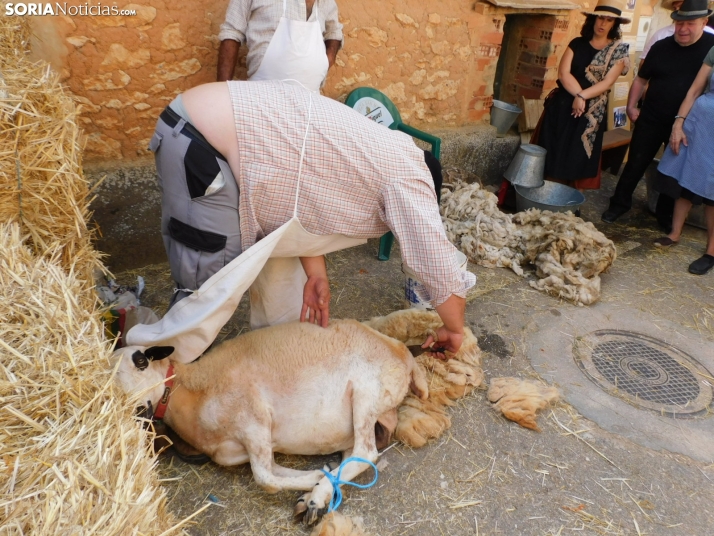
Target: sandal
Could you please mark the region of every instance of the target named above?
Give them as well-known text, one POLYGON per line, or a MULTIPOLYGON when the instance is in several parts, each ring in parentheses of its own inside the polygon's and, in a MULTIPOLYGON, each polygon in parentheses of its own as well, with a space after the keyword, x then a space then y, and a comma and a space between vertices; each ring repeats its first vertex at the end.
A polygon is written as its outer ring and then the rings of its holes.
POLYGON ((678 243, 678 241, 675 241, 666 236, 665 237, 661 237, 655 240, 654 241, 653 243, 655 247, 664 248, 668 248, 678 243))
POLYGON ((689 266, 689 272, 696 275, 703 275, 705 274, 714 267, 714 256, 708 254, 704 254, 703 256, 693 262, 689 266))

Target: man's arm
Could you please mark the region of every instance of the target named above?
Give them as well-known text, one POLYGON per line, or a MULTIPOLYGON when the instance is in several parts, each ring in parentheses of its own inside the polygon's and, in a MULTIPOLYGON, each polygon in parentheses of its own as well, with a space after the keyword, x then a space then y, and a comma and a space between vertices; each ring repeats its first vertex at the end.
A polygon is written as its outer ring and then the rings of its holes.
POLYGON ((636 76, 634 79, 628 95, 628 101, 626 109, 628 116, 633 123, 635 123, 639 117, 640 111, 637 107, 638 102, 642 96, 648 83, 646 79, 636 76))
MULTIPOLYGON (((444 325, 436 330, 438 339, 436 340, 430 335, 422 346, 422 348, 427 349, 434 344, 435 348, 447 350, 452 353, 456 353, 462 345, 464 334, 465 299, 453 294, 440 305, 436 305, 436 310, 440 317, 444 325)), ((448 359, 442 351, 434 352, 434 356, 443 360, 448 359)))
POLYGON ((341 47, 341 41, 334 39, 325 40, 326 53, 328 60, 328 69, 333 66, 335 62, 337 53, 341 47))
POLYGON ((217 81, 223 81, 232 80, 236 65, 240 43, 231 39, 226 39, 221 42, 218 56, 217 77, 217 81))
POLYGON ((221 26, 219 31, 218 38, 221 42, 219 49, 217 71, 217 81, 232 80, 237 62, 239 47, 242 42, 246 42, 246 33, 251 15, 252 5, 252 0, 230 0, 226 12, 225 20, 221 26))

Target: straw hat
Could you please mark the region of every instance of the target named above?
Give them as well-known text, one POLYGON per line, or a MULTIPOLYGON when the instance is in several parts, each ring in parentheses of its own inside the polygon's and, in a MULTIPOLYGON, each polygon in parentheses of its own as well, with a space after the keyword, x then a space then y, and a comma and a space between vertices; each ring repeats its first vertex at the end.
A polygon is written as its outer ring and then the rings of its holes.
POLYGON ((671 10, 669 11, 674 11, 674 9, 673 4, 678 1, 682 1, 680 0, 662 0, 661 7, 664 9, 671 10))
POLYGON ((708 0, 684 0, 679 9, 671 14, 671 18, 677 21, 686 21, 712 16, 712 10, 708 8, 708 0))
POLYGON ((622 16, 623 7, 625 6, 624 0, 598 0, 596 7, 591 11, 583 11, 583 14, 587 15, 602 16, 618 18, 623 25, 631 22, 631 19, 622 16))

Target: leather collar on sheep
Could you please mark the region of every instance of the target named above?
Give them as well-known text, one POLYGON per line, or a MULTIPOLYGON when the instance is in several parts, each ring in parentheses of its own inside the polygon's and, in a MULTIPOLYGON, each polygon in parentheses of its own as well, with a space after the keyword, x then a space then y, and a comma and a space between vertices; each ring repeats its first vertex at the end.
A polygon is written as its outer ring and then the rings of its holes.
POLYGON ((158 403, 155 411, 153 415, 153 420, 160 420, 164 417, 169 401, 172 389, 174 385, 174 369, 173 364, 170 364, 167 370, 164 393, 158 403))

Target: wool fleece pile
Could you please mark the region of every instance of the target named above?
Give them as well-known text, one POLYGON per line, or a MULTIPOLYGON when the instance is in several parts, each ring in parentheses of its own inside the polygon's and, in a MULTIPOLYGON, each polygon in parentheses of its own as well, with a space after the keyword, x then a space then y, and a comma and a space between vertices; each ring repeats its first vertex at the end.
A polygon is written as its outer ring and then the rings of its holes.
POLYGON ((578 305, 589 305, 597 301, 601 294, 601 274, 611 266, 616 257, 616 246, 591 224, 570 213, 551 212, 534 209, 512 215, 505 214, 498 209, 496 196, 485 190, 477 183, 468 184, 459 181, 442 190, 441 215, 449 240, 474 262, 486 267, 506 267, 525 277, 523 266, 529 263, 535 266, 536 279, 529 282, 530 286, 578 305))

